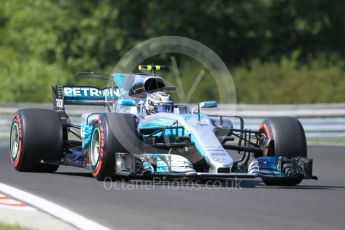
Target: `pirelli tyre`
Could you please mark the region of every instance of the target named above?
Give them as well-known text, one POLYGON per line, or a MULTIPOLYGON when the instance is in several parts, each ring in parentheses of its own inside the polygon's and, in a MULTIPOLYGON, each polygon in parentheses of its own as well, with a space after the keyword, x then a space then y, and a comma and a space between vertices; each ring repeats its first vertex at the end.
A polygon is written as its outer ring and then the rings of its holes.
POLYGON ((141 143, 138 138, 136 116, 131 114, 113 113, 105 113, 100 115, 94 122, 93 129, 91 136, 91 140, 89 152, 89 156, 92 174, 97 180, 101 181, 111 179, 116 179, 115 171, 116 171, 115 153, 134 153, 139 153, 141 143))
MULTIPOLYGON (((259 126, 259 133, 261 133, 264 138, 261 143, 261 145, 264 149, 264 156, 280 156, 288 158, 299 157, 307 158, 307 143, 304 129, 299 120, 295 118, 291 117, 269 117, 264 120, 259 126)), ((288 177, 284 178, 272 177, 263 177, 263 182, 267 185, 292 186, 299 184, 303 179, 300 177, 288 177)))
POLYGON ((55 111, 46 109, 23 109, 16 112, 12 122, 10 138, 10 158, 12 167, 21 172, 54 172, 58 169, 58 165, 52 165, 42 164, 40 160, 51 161, 58 160, 62 153, 63 143, 63 134, 61 122, 58 115, 55 111))

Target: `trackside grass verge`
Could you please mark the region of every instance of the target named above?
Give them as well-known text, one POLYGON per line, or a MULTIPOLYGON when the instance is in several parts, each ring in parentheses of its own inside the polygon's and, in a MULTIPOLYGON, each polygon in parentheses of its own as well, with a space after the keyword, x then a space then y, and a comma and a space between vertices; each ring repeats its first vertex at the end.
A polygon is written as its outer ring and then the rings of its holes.
POLYGON ((11 225, 0 223, 0 230, 32 230, 32 229, 24 227, 22 227, 18 225, 11 225))
POLYGON ((307 139, 307 143, 310 144, 334 144, 345 145, 345 139, 339 138, 330 139, 324 138, 309 138, 311 139, 307 139))

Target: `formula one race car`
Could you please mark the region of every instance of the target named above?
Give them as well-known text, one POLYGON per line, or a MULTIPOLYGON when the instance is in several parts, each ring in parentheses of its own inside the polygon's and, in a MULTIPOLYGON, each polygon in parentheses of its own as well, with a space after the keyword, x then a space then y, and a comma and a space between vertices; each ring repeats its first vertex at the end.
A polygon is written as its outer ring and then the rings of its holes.
POLYGON ((194 106, 173 103, 169 94, 175 87, 166 85, 166 80, 154 74, 156 70, 164 69, 164 66, 144 65, 139 68, 150 72, 146 74, 116 73, 109 75, 91 72, 77 73, 78 77, 110 79, 112 87, 102 88, 79 86, 56 86, 52 88, 53 110, 43 109, 21 109, 15 114, 11 128, 10 149, 11 164, 17 170, 23 172, 55 172, 60 165, 66 165, 87 168, 97 180, 105 180, 106 178, 149 179, 154 177, 204 179, 253 178, 260 177, 266 185, 280 185, 291 186, 299 184, 304 179, 317 179, 312 174, 312 159, 307 159, 307 147, 304 129, 297 119, 290 117, 270 117, 263 120, 257 130, 244 129, 244 120, 240 117, 215 116, 202 114, 200 109, 216 107, 216 101, 205 101, 194 106), (82 114, 80 124, 72 124, 64 105, 98 105, 105 106, 107 112, 97 113, 90 112, 82 114), (240 128, 234 128, 232 119, 240 119, 240 128), (229 152, 242 154, 236 161, 229 152))

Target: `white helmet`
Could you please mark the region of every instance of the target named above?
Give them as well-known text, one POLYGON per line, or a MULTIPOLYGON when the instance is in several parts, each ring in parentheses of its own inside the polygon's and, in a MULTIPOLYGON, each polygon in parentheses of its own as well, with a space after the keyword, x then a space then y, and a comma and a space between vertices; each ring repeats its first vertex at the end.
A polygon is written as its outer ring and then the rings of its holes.
POLYGON ((144 105, 146 110, 146 112, 148 115, 157 113, 162 112, 166 112, 170 113, 173 112, 173 106, 174 104, 170 95, 165 92, 161 91, 158 91, 158 92, 147 94, 146 100, 144 105))

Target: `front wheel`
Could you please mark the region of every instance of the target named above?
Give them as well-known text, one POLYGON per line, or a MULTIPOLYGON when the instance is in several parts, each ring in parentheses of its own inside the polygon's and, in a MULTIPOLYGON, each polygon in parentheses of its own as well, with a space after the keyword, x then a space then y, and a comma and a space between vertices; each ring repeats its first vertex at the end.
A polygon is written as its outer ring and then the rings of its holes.
MULTIPOLYGON (((261 146, 264 150, 264 156, 278 156, 285 157, 289 159, 296 157, 300 157, 307 158, 307 144, 306 139, 305 132, 301 124, 298 119, 291 117, 269 117, 262 122, 259 127, 259 132, 264 138, 261 143, 261 146)), ((275 177, 262 177, 263 182, 267 185, 274 186, 293 186, 298 184, 302 181, 302 177, 275 177)))
POLYGON ((137 124, 135 115, 129 114, 106 113, 104 114, 100 114, 98 118, 94 122, 89 149, 89 157, 92 175, 98 180, 102 181, 106 179, 116 179, 115 171, 116 173, 115 153, 138 153, 139 145, 140 145, 137 133, 137 124), (135 148, 129 150, 127 146, 131 146, 135 148))

